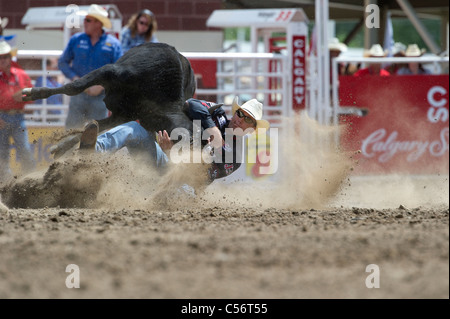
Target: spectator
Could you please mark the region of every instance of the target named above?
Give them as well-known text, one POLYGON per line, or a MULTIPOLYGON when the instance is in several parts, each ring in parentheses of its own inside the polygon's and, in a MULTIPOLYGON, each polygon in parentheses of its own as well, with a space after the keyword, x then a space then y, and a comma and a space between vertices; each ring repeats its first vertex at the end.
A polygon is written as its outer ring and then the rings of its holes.
MULTIPOLYGON (((84 16, 84 32, 77 33, 71 37, 68 44, 59 60, 59 68, 67 78, 73 81, 107 64, 115 63, 122 55, 122 49, 119 40, 115 37, 105 32, 102 28, 111 28, 111 21, 109 20, 107 11, 98 5, 92 4, 87 11, 78 11, 76 14, 80 16, 84 16)), ((105 96, 104 89, 101 85, 96 85, 89 88, 84 92, 78 95, 74 96, 70 99, 68 116, 66 120, 66 129, 83 127, 85 121, 102 119, 108 117, 108 111, 103 100, 105 96)))
MULTIPOLYGON (((37 77, 35 84, 35 87, 42 87, 55 88, 59 87, 63 85, 62 81, 59 80, 57 76, 48 75, 44 84, 44 76, 37 77)), ((59 105, 63 104, 63 95, 61 94, 51 96, 45 100, 47 105, 59 105)), ((58 60, 55 58, 50 58, 46 60, 46 71, 53 71, 58 70, 58 60)), ((63 112, 59 109, 48 109, 46 114, 54 115, 58 115, 63 112)), ((36 104, 43 104, 43 100, 37 100, 33 102, 36 104)), ((52 119, 47 119, 48 122, 53 122, 58 120, 52 119)))
MULTIPOLYGON (((403 43, 397 42, 394 45, 392 53, 393 57, 405 57, 405 53, 406 47, 403 43)), ((385 67, 385 70, 389 72, 391 75, 396 74, 399 69, 405 66, 405 64, 403 63, 389 63, 389 65, 385 67)))
MULTIPOLYGON (((332 66, 332 60, 337 57, 342 53, 347 51, 347 46, 343 43, 339 42, 338 38, 335 38, 331 39, 328 45, 329 50, 330 62, 330 80, 332 80, 332 74, 331 70, 332 66)), ((338 75, 345 75, 346 66, 342 63, 338 63, 338 75)))
MULTIPOLYGON (((365 68, 360 69, 353 74, 353 76, 362 76, 371 75, 384 76, 388 76, 391 74, 390 73, 381 67, 381 63, 369 63, 367 67, 365 68)), ((378 58, 385 57, 386 53, 383 49, 380 44, 374 44, 368 52, 368 57, 378 58)))
POLYGON ((157 28, 157 22, 153 12, 147 9, 144 9, 134 14, 129 20, 126 26, 122 29, 121 36, 122 50, 123 48, 124 53, 133 47, 140 45, 147 42, 159 42, 155 35, 157 28))
MULTIPOLYGON (((44 78, 45 77, 41 76, 36 79, 35 86, 38 87, 42 87, 55 88, 59 87, 63 85, 62 81, 59 81, 58 76, 46 76, 46 81, 44 85, 44 78)), ((51 58, 46 60, 46 71, 53 71, 58 70, 58 60, 55 58, 51 58)), ((57 95, 53 95, 46 99, 47 104, 57 105, 63 103, 63 97, 61 93, 57 95)), ((33 103, 37 104, 41 104, 44 102, 41 100, 37 100, 33 103)))
POLYGON ((0 17, 0 41, 6 41, 10 46, 11 47, 12 65, 13 66, 17 68, 21 68, 17 61, 16 55, 18 50, 16 46, 16 35, 3 35, 3 33, 9 21, 10 20, 6 17, 0 17))
MULTIPOLYGON (((397 71, 397 75, 416 75, 431 74, 431 72, 430 71, 425 69, 421 63, 417 62, 411 62, 397 71)), ((407 48, 405 52, 405 57, 418 57, 422 56, 425 51, 425 49, 419 49, 418 45, 416 44, 412 44, 407 46, 407 48)))
POLYGON ((31 87, 31 79, 22 69, 12 66, 12 61, 11 46, 3 40, 0 43, 0 184, 12 177, 11 170, 9 166, 10 158, 10 148, 9 139, 13 138, 18 157, 21 162, 22 173, 27 173, 31 171, 35 168, 35 163, 28 139, 28 132, 25 124, 24 109, 26 103, 22 102, 22 88, 31 87))

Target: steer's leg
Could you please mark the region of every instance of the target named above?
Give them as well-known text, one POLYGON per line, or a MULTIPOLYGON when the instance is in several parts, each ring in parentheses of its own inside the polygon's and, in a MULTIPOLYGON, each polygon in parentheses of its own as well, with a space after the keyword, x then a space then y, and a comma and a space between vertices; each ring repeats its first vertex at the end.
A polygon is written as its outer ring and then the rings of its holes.
POLYGON ((41 99, 45 99, 53 95, 60 94, 65 94, 71 96, 76 95, 81 93, 88 88, 94 85, 104 85, 109 82, 106 81, 113 74, 110 72, 114 72, 114 64, 108 64, 87 74, 79 79, 67 84, 57 88, 38 87, 30 88, 24 88, 22 91, 22 101, 31 101, 41 99))

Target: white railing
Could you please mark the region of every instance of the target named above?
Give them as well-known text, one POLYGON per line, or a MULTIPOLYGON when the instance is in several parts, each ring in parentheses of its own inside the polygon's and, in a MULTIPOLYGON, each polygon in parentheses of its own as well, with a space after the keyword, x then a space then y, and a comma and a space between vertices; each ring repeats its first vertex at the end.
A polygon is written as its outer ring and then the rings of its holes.
MULTIPOLYGON (((69 96, 63 96, 63 104, 48 104, 46 99, 42 100, 42 104, 27 104, 25 108, 26 112, 25 117, 27 126, 43 126, 47 127, 52 126, 59 127, 64 126, 68 111, 69 96)), ((19 59, 36 60, 40 60, 40 69, 25 69, 26 73, 32 78, 33 87, 37 78, 41 76, 43 77, 42 83, 47 83, 47 77, 62 77, 62 72, 58 70, 47 70, 47 60, 54 58, 59 58, 62 52, 61 50, 18 50, 17 57, 19 59)))
POLYGON ((197 96, 208 95, 217 95, 217 103, 225 103, 224 109, 229 113, 231 112, 231 105, 232 99, 236 96, 240 96, 240 103, 251 98, 256 98, 264 104, 264 118, 271 122, 272 126, 276 127, 281 125, 282 117, 288 115, 288 85, 287 76, 289 73, 287 69, 287 57, 279 54, 265 53, 221 53, 183 52, 182 54, 190 60, 213 60, 217 61, 217 89, 206 89, 198 88, 196 92, 197 96))
MULTIPOLYGON (((214 53, 192 52, 181 52, 190 60, 212 60, 217 61, 217 71, 215 75, 217 82, 217 88, 198 88, 196 92, 197 97, 208 96, 214 96, 217 103, 225 103, 224 109, 228 114, 231 110, 231 102, 235 96, 240 96, 240 103, 251 98, 256 98, 264 104, 264 117, 271 122, 274 127, 279 126, 283 117, 288 114, 288 82, 287 57, 279 54, 263 53, 214 53)), ((29 104, 25 106, 27 111, 26 117, 27 125, 34 126, 63 126, 67 116, 69 96, 64 96, 64 103, 60 105, 49 105, 44 99, 43 104, 29 104), (62 114, 51 114, 56 110, 60 110, 62 114)), ((47 76, 61 76, 61 71, 48 71, 46 63, 48 59, 61 56, 62 51, 56 50, 18 50, 18 59, 32 59, 41 60, 41 68, 36 70, 24 70, 34 79, 42 75, 45 81, 47 76)))
POLYGON ((377 63, 384 65, 395 64, 404 64, 414 62, 418 62, 422 64, 432 64, 432 74, 441 74, 444 70, 447 64, 448 68, 449 57, 441 57, 437 56, 435 57, 388 57, 376 58, 372 57, 368 58, 343 57, 339 57, 332 59, 332 105, 328 108, 326 113, 330 116, 332 125, 337 125, 339 115, 346 114, 353 114, 358 115, 359 108, 340 106, 339 103, 339 84, 338 63, 360 63, 365 64, 365 68, 368 64, 377 63))

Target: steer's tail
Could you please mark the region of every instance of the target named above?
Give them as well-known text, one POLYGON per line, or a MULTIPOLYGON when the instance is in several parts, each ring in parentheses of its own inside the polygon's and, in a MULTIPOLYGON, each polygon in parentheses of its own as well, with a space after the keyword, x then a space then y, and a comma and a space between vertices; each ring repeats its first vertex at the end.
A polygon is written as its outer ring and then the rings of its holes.
POLYGON ((107 82, 104 81, 109 78, 114 67, 113 64, 109 64, 97 69, 92 71, 79 79, 60 87, 55 88, 39 87, 30 88, 26 88, 22 90, 22 101, 31 101, 41 99, 45 99, 51 96, 58 94, 65 94, 71 96, 73 96, 81 93, 88 88, 94 85, 102 85, 107 82))

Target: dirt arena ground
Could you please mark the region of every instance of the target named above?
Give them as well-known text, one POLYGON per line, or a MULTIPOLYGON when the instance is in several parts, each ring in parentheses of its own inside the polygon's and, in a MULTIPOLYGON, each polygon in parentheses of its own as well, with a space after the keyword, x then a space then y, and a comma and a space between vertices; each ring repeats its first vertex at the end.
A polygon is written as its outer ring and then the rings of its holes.
POLYGON ((419 176, 352 176, 348 157, 309 151, 300 145, 301 160, 282 152, 281 178, 263 182, 226 184, 214 182, 194 199, 176 192, 175 182, 141 171, 122 154, 112 159, 81 159, 76 157, 56 163, 51 170, 20 179, 2 191, 3 202, 11 208, 0 215, 0 298, 281 298, 285 299, 338 298, 449 298, 449 175, 419 176), (75 273, 75 264, 79 275, 79 288, 67 288, 67 279, 75 273), (374 267, 378 268, 379 288, 368 288, 366 283, 376 284, 374 267), (104 164, 94 166, 96 160, 104 164))

